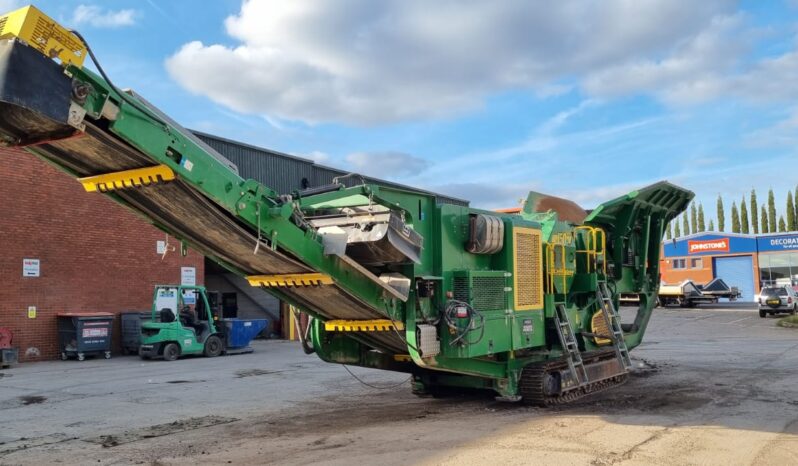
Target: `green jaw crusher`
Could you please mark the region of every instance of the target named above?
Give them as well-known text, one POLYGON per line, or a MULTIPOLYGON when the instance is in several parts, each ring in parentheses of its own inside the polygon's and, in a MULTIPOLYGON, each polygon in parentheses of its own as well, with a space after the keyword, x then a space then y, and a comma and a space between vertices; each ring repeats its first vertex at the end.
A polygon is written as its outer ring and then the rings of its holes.
POLYGON ((412 373, 413 390, 421 395, 465 387, 492 390, 505 399, 541 405, 559 404, 624 381, 630 368, 629 351, 640 343, 652 312, 659 283, 660 244, 665 226, 688 205, 694 194, 663 181, 602 204, 589 213, 564 200, 532 193, 520 213, 499 213, 434 202, 432 195, 353 182, 352 177, 294 193, 278 193, 254 180, 240 178, 236 167, 135 93, 118 89, 108 78, 80 35, 64 29, 31 6, 0 18, 0 141, 7 146, 21 147, 75 177, 93 195, 105 195, 134 210, 161 229, 237 274, 312 316, 306 347, 328 362, 412 373), (635 320, 621 324, 617 300, 620 294, 639 294, 635 320), (99 75, 82 66, 87 55, 94 59, 99 75))

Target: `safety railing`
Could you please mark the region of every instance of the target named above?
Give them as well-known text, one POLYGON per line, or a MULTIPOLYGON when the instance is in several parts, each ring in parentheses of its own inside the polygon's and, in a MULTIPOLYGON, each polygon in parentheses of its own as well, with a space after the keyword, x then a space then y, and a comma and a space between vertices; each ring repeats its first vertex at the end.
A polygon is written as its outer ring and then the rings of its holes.
POLYGON ((567 267, 567 247, 573 247, 575 238, 573 232, 565 232, 563 233, 557 233, 552 235, 546 249, 547 294, 554 294, 556 290, 557 281, 561 284, 560 293, 567 294, 568 278, 574 274, 574 270, 567 267))
POLYGON ((582 237, 584 244, 584 249, 576 249, 577 254, 581 254, 585 256, 586 270, 587 273, 595 273, 599 272, 599 265, 600 263, 602 275, 606 275, 606 232, 601 228, 584 225, 575 228, 576 233, 582 233, 582 237))

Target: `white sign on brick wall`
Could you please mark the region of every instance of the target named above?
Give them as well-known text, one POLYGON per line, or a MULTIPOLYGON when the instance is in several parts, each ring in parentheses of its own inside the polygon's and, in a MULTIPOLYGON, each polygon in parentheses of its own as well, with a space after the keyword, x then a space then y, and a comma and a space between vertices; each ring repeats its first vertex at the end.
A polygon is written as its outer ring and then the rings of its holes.
POLYGON ((195 267, 181 267, 181 285, 194 286, 196 285, 196 271, 195 267))
POLYGON ((23 277, 40 277, 40 259, 23 258, 23 277))

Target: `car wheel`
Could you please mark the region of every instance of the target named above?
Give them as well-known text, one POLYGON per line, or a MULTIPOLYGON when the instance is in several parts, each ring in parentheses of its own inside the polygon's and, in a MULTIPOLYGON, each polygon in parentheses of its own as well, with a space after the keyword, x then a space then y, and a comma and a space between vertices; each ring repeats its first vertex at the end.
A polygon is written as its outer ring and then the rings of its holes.
POLYGON ((168 343, 164 346, 163 355, 163 359, 167 361, 174 361, 179 358, 180 349, 176 343, 168 343))
POLYGON ((766 318, 767 314, 767 312, 761 309, 759 311, 759 316, 762 318, 766 318))
POLYGON ((221 355, 223 349, 222 340, 217 336, 213 335, 208 337, 205 344, 204 353, 206 357, 216 357, 221 355))

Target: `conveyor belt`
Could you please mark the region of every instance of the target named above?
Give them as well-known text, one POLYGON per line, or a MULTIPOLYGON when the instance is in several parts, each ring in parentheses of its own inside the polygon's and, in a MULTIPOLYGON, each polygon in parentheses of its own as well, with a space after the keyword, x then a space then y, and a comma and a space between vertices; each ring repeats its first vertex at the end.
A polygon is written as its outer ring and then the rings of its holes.
MULTIPOLYGON (((277 274, 309 272, 313 270, 285 253, 261 247, 255 255, 256 236, 227 212, 188 184, 178 179, 172 182, 155 184, 138 188, 114 191, 122 200, 157 223, 168 228, 174 235, 186 240, 198 251, 221 260, 247 274, 277 274)), ((49 160, 70 170, 82 177, 150 166, 154 163, 141 153, 102 129, 87 122, 86 133, 82 137, 61 140, 35 147, 35 152, 49 160)), ((381 319, 386 317, 336 285, 283 288, 279 290, 298 303, 329 319, 381 319)), ((371 334, 358 334, 359 338, 371 346, 392 352, 406 353, 406 345, 393 333, 380 332, 371 334)))

